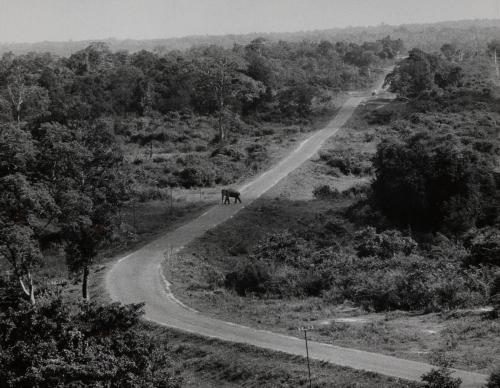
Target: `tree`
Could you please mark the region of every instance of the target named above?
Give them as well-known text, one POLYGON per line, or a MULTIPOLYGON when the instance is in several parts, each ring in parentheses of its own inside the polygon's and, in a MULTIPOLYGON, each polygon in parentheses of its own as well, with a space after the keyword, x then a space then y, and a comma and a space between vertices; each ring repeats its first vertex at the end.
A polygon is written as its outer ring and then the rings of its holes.
POLYGON ((389 90, 407 99, 416 99, 427 93, 439 88, 444 90, 459 85, 463 76, 460 67, 453 66, 443 60, 436 55, 426 53, 419 49, 412 49, 409 53, 408 57, 397 64, 392 72, 387 75, 384 84, 389 86, 389 90))
POLYGON ((35 288, 32 275, 33 269, 40 264, 42 258, 41 253, 32 229, 26 225, 7 224, 0 221, 0 257, 8 262, 13 270, 13 274, 21 286, 23 292, 28 297, 31 304, 35 304, 35 288))
POLYGON ((445 43, 440 49, 441 52, 448 61, 452 61, 458 53, 458 49, 455 44, 449 43, 445 43))
POLYGON ((60 387, 64 386, 83 387, 159 387, 173 388, 180 387, 181 379, 173 374, 173 360, 151 335, 145 334, 137 327, 143 311, 143 305, 121 305, 117 303, 103 306, 92 303, 76 305, 69 304, 58 295, 51 292, 34 307, 22 302, 14 303, 7 307, 0 303, 0 387, 60 387))
POLYGON ((6 86, 0 95, 0 104, 4 109, 9 108, 12 115, 12 119, 19 123, 22 121, 28 121, 36 119, 48 114, 48 109, 50 102, 47 90, 37 84, 35 76, 22 66, 22 63, 13 65, 5 79, 6 86))
POLYGON ((495 67, 497 78, 500 78, 500 71, 498 58, 500 51, 500 39, 496 39, 489 42, 487 48, 488 48, 488 52, 492 55, 495 67))
POLYGON ((245 74, 247 64, 240 58, 231 52, 212 46, 205 50, 203 57, 196 61, 195 65, 199 75, 196 84, 197 89, 201 94, 201 100, 198 98, 198 104, 209 112, 213 111, 217 112, 218 122, 219 140, 224 141, 226 137, 226 130, 224 126, 224 115, 229 113, 228 107, 235 107, 242 102, 250 102, 259 96, 264 90, 263 84, 253 79, 245 74))
POLYGON ((64 236, 67 241, 66 254, 68 266, 73 273, 82 273, 82 296, 85 300, 89 300, 88 289, 88 279, 90 268, 102 244, 111 236, 114 229, 114 217, 126 197, 126 181, 122 167, 123 155, 113 134, 104 122, 99 125, 93 125, 75 130, 75 138, 84 146, 83 151, 76 155, 72 172, 65 184, 66 188, 57 195, 62 214, 60 221, 64 236))
POLYGON ((36 164, 36 149, 29 133, 21 129, 16 125, 6 125, 0 128, 0 257, 6 261, 10 266, 23 291, 33 304, 35 303, 35 289, 32 272, 41 262, 41 255, 39 245, 40 236, 49 222, 59 211, 49 191, 44 183, 37 181, 31 176, 36 164))
POLYGON ((491 162, 478 152, 469 147, 465 147, 458 138, 450 134, 447 138, 435 137, 430 132, 421 132, 403 141, 386 140, 379 144, 374 160, 376 178, 372 186, 374 201, 387 217, 404 227, 410 226, 423 229, 440 230, 455 234, 461 234, 483 220, 490 211, 499 212, 491 206, 497 201, 493 170, 491 162))

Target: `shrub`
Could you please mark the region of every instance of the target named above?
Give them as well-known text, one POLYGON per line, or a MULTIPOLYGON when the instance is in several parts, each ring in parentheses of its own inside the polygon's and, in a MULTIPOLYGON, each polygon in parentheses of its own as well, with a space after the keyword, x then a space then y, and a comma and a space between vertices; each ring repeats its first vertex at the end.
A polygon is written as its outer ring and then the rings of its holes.
POLYGON ((238 161, 242 159, 243 158, 243 154, 238 150, 234 147, 227 145, 223 145, 214 149, 210 155, 212 157, 214 157, 218 155, 223 155, 227 157, 229 157, 234 161, 238 161))
POLYGON ((415 252, 418 244, 410 237, 405 237, 397 230, 387 230, 377 234, 375 227, 368 227, 355 234, 355 249, 359 257, 375 256, 384 259, 390 258, 391 257, 398 253, 409 255, 415 252))
POLYGON ((486 387, 487 388, 500 388, 500 368, 496 369, 498 370, 493 371, 489 377, 486 387))
POLYGON ((316 187, 315 187, 313 191, 313 197, 320 200, 330 200, 339 198, 340 194, 340 192, 335 188, 328 185, 321 185, 316 187))
POLYGON ((437 369, 433 369, 428 373, 422 376, 423 387, 428 388, 460 388, 462 381, 460 378, 453 378, 451 371, 447 368, 443 368, 437 369))
POLYGON ((117 303, 109 305, 98 305, 94 303, 87 303, 76 306, 69 306, 60 297, 49 294, 40 299, 35 307, 23 302, 14 308, 7 308, 0 304, 0 386, 5 387, 23 386, 30 387, 66 386, 79 387, 129 387, 136 386, 159 387, 180 387, 180 379, 172 374, 173 362, 169 355, 156 342, 152 336, 143 333, 136 328, 142 312, 142 305, 132 305, 124 306, 117 303))
POLYGON ((181 170, 178 174, 179 182, 182 186, 187 188, 196 187, 200 187, 213 186, 215 178, 213 172, 209 169, 201 166, 196 168, 194 167, 188 167, 181 170))
POLYGON ((497 272, 492 282, 490 289, 490 301, 494 309, 494 312, 496 316, 500 316, 500 272, 497 272))
POLYGON ((227 274, 225 278, 225 287, 235 290, 238 294, 243 296, 250 293, 261 294, 266 292, 265 283, 270 280, 270 276, 268 266, 259 261, 251 261, 243 264, 235 271, 227 274))
POLYGON ((387 217, 405 227, 409 225, 426 230, 440 230, 457 235, 484 221, 486 216, 491 219, 498 213, 494 176, 491 162, 479 153, 463 145, 455 135, 448 133, 446 138, 436 136, 428 132, 421 132, 407 139, 403 142, 387 140, 379 144, 374 161, 376 172, 376 179, 373 184, 373 198, 378 207, 387 217))
POLYGON ((470 250, 470 254, 466 261, 470 264, 476 265, 481 264, 490 264, 500 266, 500 230, 493 227, 486 227, 470 233, 466 240, 466 244, 470 250))
POLYGON ((341 150, 332 149, 324 151, 321 151, 319 155, 321 160, 325 162, 331 168, 340 170, 343 174, 364 175, 371 174, 371 167, 370 156, 365 153, 360 153, 350 149, 341 150))

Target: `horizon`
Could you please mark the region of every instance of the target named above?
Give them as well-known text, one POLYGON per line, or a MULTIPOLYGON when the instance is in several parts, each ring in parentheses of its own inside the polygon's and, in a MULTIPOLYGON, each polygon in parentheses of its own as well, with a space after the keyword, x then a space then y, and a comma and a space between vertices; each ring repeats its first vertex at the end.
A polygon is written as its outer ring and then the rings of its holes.
POLYGON ((107 0, 103 3, 93 0, 83 3, 76 0, 47 0, 42 3, 35 0, 0 0, 2 11, 0 15, 0 44, 29 44, 45 42, 91 41, 102 40, 137 40, 176 39, 193 36, 214 36, 304 32, 333 29, 356 28, 372 28, 384 25, 397 26, 413 24, 432 24, 442 22, 485 20, 494 21, 500 19, 500 0, 481 0, 472 5, 466 0, 420 0, 416 6, 415 1, 380 0, 375 4, 366 0, 342 0, 334 2, 326 0, 276 0, 268 1, 228 0, 192 1, 172 0, 145 0, 139 4, 131 0, 107 0))
POLYGON ((370 29, 384 26, 393 27, 400 27, 416 25, 431 25, 444 23, 465 22, 473 22, 496 21, 500 22, 500 18, 487 18, 479 19, 465 19, 441 20, 432 22, 410 23, 392 24, 382 23, 375 25, 350 25, 342 27, 330 27, 318 29, 302 30, 276 31, 253 31, 242 33, 201 34, 196 34, 162 37, 140 38, 125 38, 110 36, 85 39, 49 40, 21 41, 0 41, 0 45, 33 45, 47 43, 65 43, 70 42, 74 43, 83 42, 95 42, 118 41, 138 41, 173 40, 180 39, 202 37, 246 36, 248 35, 287 34, 291 34, 308 33, 318 31, 338 30, 359 29, 370 29))

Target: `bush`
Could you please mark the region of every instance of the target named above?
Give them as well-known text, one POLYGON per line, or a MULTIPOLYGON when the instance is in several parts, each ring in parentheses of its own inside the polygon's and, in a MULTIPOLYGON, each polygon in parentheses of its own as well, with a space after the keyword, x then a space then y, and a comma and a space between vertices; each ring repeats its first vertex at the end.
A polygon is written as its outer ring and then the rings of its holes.
POLYGON ((94 303, 87 303, 75 306, 68 306, 59 296, 49 295, 39 299, 36 307, 23 302, 13 308, 7 308, 0 304, 0 383, 1 387, 46 387, 50 386, 95 387, 131 387, 135 386, 160 387, 180 387, 181 380, 172 374, 174 365, 171 358, 152 336, 135 329, 142 314, 142 305, 130 305, 124 306, 117 303, 101 306, 94 303))
POLYGON ((185 168, 178 173, 179 182, 182 186, 187 188, 196 187, 202 187, 213 186, 215 178, 213 172, 208 169, 204 168, 201 166, 197 168, 193 167, 189 167, 185 168))
POLYGON ((328 185, 322 185, 315 187, 313 191, 313 197, 320 200, 329 200, 336 199, 340 197, 340 192, 335 188, 333 188, 328 185))
POLYGON ((418 244, 410 237, 405 237, 397 230, 387 230, 377 234, 375 227, 368 227, 355 234, 355 249, 359 257, 363 257, 372 256, 387 259, 392 257, 396 254, 401 253, 405 255, 409 255, 415 252, 418 244))
POLYGON ((490 289, 490 301, 493 307, 495 315, 498 317, 500 314, 500 272, 497 272, 492 282, 490 289))
POLYGON ((393 310, 428 311, 438 311, 443 309, 458 308, 487 303, 488 297, 487 287, 489 276, 487 271, 465 272, 459 261, 438 261, 415 255, 398 254, 390 258, 383 260, 377 257, 368 257, 362 258, 343 253, 337 253, 333 248, 317 252, 311 260, 316 263, 316 271, 321 271, 328 274, 330 281, 329 290, 325 297, 333 302, 341 302, 345 300, 349 300, 369 310, 382 311, 393 310))
POLYGON ((488 219, 493 219, 498 212, 498 201, 491 162, 482 155, 469 147, 464 146, 458 137, 450 133, 445 137, 439 137, 427 132, 421 132, 407 139, 403 142, 387 140, 379 144, 374 161, 376 172, 376 179, 373 184, 373 200, 389 219, 405 227, 410 226, 426 230, 438 230, 457 235, 488 219))
POLYGON ((495 371, 493 371, 489 377, 486 387, 487 388, 500 388, 500 368, 499 368, 495 371))
POLYGON ((470 233, 466 238, 466 245, 470 250, 470 254, 466 260, 470 264, 474 265, 485 264, 491 264, 500 267, 500 230, 493 227, 486 227, 470 233))
POLYGON ((250 293, 261 294, 265 293, 266 291, 265 283, 269 281, 271 277, 270 276, 268 267, 264 263, 257 261, 250 261, 240 266, 236 271, 228 273, 225 278, 225 287, 236 291, 239 295, 244 296, 250 293))
POLYGON ((437 369, 433 369, 428 373, 422 376, 423 387, 428 388, 460 388, 462 381, 460 378, 456 378, 452 377, 451 372, 448 368, 444 368, 437 369))
POLYGON ((357 175, 368 175, 372 172, 370 159, 372 158, 366 153, 360 153, 351 149, 341 150, 331 149, 324 151, 320 151, 319 158, 323 161, 331 168, 341 170, 339 171, 346 175, 350 174, 357 175))

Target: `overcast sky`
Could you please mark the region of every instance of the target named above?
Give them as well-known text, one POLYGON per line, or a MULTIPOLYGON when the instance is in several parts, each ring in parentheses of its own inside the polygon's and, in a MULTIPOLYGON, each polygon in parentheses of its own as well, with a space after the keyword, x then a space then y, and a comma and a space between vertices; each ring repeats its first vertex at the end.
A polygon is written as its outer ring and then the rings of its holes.
POLYGON ((336 27, 376 25, 383 23, 396 24, 482 18, 500 18, 500 0, 0 0, 0 42, 30 42, 46 40, 77 40, 113 38, 129 38, 136 39, 178 37, 188 35, 222 34, 233 33, 294 31, 320 29, 336 27))

